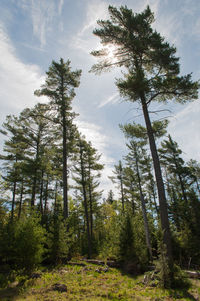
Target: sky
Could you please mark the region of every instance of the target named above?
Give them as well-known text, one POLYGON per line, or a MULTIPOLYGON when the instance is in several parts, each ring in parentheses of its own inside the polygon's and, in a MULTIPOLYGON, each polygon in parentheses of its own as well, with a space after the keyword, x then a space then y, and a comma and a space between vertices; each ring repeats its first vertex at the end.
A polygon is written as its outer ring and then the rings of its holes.
MULTIPOLYGON (((140 108, 131 102, 125 102, 121 99, 115 86, 115 78, 121 78, 120 68, 98 76, 88 72, 97 59, 89 53, 100 47, 99 38, 93 35, 93 31, 97 26, 97 19, 108 19, 108 5, 118 6, 125 5, 138 13, 145 9, 148 4, 155 15, 156 22, 152 26, 171 44, 175 45, 177 49, 177 56, 180 57, 181 74, 193 73, 192 78, 196 80, 200 79, 200 0, 129 0, 123 1, 115 0, 0 0, 0 125, 4 122, 7 115, 11 114, 18 115, 25 107, 32 107, 39 101, 47 101, 34 96, 34 91, 40 88, 45 79, 45 73, 53 60, 57 61, 61 58, 71 61, 72 70, 82 69, 81 84, 76 90, 76 96, 73 101, 73 110, 80 115, 76 121, 80 130, 93 145, 102 154, 101 161, 105 166, 102 177, 102 187, 106 192, 112 185, 108 177, 112 175, 113 166, 127 154, 126 142, 119 128, 119 124, 124 124, 129 122, 144 123, 140 108)), ((163 117, 168 117, 170 122, 168 132, 179 145, 183 152, 184 160, 195 159, 200 162, 200 101, 196 100, 185 105, 176 105, 171 102, 167 104, 154 104, 151 111, 168 109, 162 114, 151 114, 151 120, 157 120, 163 117)), ((0 134, 0 151, 2 149, 4 137, 0 134)))

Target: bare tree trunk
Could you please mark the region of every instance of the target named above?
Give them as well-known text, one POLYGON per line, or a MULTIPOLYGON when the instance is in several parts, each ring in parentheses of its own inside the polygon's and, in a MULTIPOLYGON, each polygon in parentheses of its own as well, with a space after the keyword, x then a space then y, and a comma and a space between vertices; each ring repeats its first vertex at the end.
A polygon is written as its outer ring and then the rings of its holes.
POLYGON ((165 246, 166 244, 167 252, 167 256, 171 267, 173 264, 172 251, 171 236, 169 224, 167 205, 164 186, 159 159, 155 142, 155 140, 151 123, 146 102, 144 95, 142 97, 141 95, 142 107, 145 121, 149 140, 150 148, 152 156, 155 174, 156 180, 159 199, 160 213, 161 224, 163 232, 163 239, 165 246))
POLYGON ((22 207, 23 196, 24 184, 23 180, 22 178, 21 188, 20 195, 19 208, 18 215, 18 219, 20 219, 22 207))
POLYGON ((91 190, 91 186, 89 183, 89 197, 90 211, 90 227, 91 239, 93 236, 93 208, 92 204, 93 206, 92 201, 92 195, 91 190))
POLYGON ((43 183, 44 171, 42 170, 41 178, 40 189, 40 211, 43 216, 43 183))
POLYGON ((91 256, 92 250, 91 240, 90 229, 89 219, 88 208, 87 198, 86 187, 86 183, 84 170, 83 161, 83 153, 81 145, 80 146, 80 155, 81 173, 81 180, 83 193, 84 205, 85 214, 86 222, 87 235, 88 247, 88 258, 92 257, 91 256))
POLYGON ((148 222, 146 208, 144 197, 142 190, 141 181, 140 173, 138 163, 138 157, 136 149, 134 149, 136 164, 137 175, 138 181, 138 185, 140 193, 140 197, 142 209, 144 224, 145 234, 147 247, 149 252, 150 259, 152 259, 152 250, 150 234, 148 222))
POLYGON ((67 169, 67 138, 66 121, 65 115, 64 113, 63 120, 63 197, 64 207, 63 205, 64 213, 64 218, 67 219, 68 217, 68 186, 67 169))
POLYGON ((16 182, 15 180, 13 187, 12 201, 11 214, 11 221, 13 221, 14 213, 15 202, 16 192, 16 182))
POLYGON ((48 190, 49 180, 47 176, 46 187, 45 188, 45 192, 44 207, 44 215, 46 215, 47 211, 48 196, 48 190))

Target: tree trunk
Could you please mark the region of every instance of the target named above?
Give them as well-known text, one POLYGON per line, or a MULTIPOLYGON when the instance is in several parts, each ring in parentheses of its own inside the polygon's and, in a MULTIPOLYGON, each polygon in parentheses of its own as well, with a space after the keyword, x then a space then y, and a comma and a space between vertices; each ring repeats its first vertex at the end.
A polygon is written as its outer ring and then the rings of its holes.
POLYGON ((12 200, 11 215, 11 221, 13 221, 14 213, 15 202, 16 190, 16 182, 15 180, 13 187, 13 192, 12 196, 13 194, 12 200))
POLYGON ((163 233, 163 241, 166 246, 167 250, 167 256, 171 267, 173 264, 172 251, 171 236, 169 224, 167 205, 165 194, 164 184, 163 182, 161 170, 160 163, 159 159, 155 142, 155 140, 151 123, 145 98, 144 96, 145 95, 141 96, 142 107, 148 135, 151 153, 153 161, 154 168, 157 186, 159 201, 161 225, 163 233))
MULTIPOLYGON (((90 227, 91 239, 93 236, 93 212, 92 199, 91 184, 89 184, 89 197, 90 211, 90 227)), ((90 179, 89 180, 90 182, 90 179)))
POLYGON ((87 201, 86 184, 84 172, 83 158, 83 154, 81 144, 80 146, 80 155, 81 173, 81 180, 83 193, 84 205, 85 214, 86 222, 87 231, 88 249, 88 258, 92 257, 91 256, 92 250, 91 242, 90 227, 89 221, 88 206, 87 201))
POLYGON ((45 191, 44 207, 44 215, 46 215, 47 211, 48 196, 48 190, 49 180, 47 176, 45 191))
POLYGON ((44 171, 42 170, 41 178, 40 189, 40 211, 43 216, 43 183, 44 171))
MULTIPOLYGON (((188 202, 185 189, 181 174, 180 175, 179 168, 176 158, 174 154, 172 154, 173 156, 174 161, 176 168, 177 173, 181 187, 183 198, 186 204, 188 203, 188 202)), ((173 143, 172 140, 169 142, 173 143)))
POLYGON ((124 194, 123 181, 124 180, 120 179, 120 183, 121 193, 122 207, 122 212, 124 212, 124 194))
POLYGON ((22 178, 21 188, 20 195, 19 208, 18 215, 18 219, 20 219, 22 207, 23 194, 24 186, 24 182, 22 178))
POLYGON ((63 200, 64 204, 63 208, 64 212, 63 211, 64 217, 64 219, 67 219, 68 217, 68 183, 67 166, 67 136, 66 123, 65 112, 63 112, 63 200))
MULTIPOLYGON (((32 189, 31 203, 31 207, 33 208, 35 204, 35 200, 36 188, 36 181, 37 183, 36 175, 34 175, 32 189)), ((38 172, 37 171, 36 168, 34 173, 38 172)))
POLYGON ((147 247, 149 252, 150 259, 152 259, 152 251, 150 235, 149 227, 148 222, 146 208, 144 197, 142 190, 140 174, 138 163, 138 158, 136 148, 134 151, 135 155, 136 165, 137 175, 138 181, 138 185, 140 193, 140 197, 142 209, 144 224, 145 234, 147 247))

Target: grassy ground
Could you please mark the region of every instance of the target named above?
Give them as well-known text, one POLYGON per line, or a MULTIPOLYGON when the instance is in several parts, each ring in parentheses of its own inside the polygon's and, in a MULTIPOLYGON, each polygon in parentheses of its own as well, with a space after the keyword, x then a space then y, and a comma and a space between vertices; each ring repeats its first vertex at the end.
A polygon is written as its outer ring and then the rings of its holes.
POLYGON ((108 271, 104 271, 104 268, 91 264, 84 267, 75 265, 73 266, 67 265, 50 270, 43 271, 40 278, 34 279, 18 278, 18 282, 11 283, 8 288, 0 289, 0 300, 35 300, 39 301, 76 300, 85 300, 89 301, 108 300, 157 300, 200 300, 200 280, 193 280, 191 287, 188 291, 183 289, 177 290, 163 290, 153 287, 148 287, 143 284, 143 276, 134 277, 130 275, 124 274, 118 269, 113 268, 109 268, 108 271), (67 288, 67 292, 61 292, 53 290, 53 284, 65 284, 67 288))

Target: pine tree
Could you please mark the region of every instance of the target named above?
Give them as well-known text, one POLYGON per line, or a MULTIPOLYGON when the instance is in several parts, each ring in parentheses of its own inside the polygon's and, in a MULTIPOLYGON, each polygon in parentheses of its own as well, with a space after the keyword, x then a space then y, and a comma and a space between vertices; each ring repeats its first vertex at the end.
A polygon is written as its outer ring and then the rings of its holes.
POLYGON ((74 174, 74 179, 76 183, 76 189, 80 190, 82 197, 83 201, 84 213, 84 218, 86 222, 86 226, 88 246, 88 257, 90 257, 92 253, 93 231, 94 231, 93 218, 94 213, 97 206, 97 202, 101 195, 101 193, 97 189, 99 185, 99 181, 98 180, 100 176, 100 172, 103 168, 103 165, 98 162, 101 157, 97 154, 97 150, 90 145, 92 144, 87 142, 87 141, 80 137, 78 141, 78 152, 76 158, 76 162, 74 168, 75 176, 74 174))
POLYGON ((64 218, 68 218, 68 191, 69 187, 68 182, 68 173, 69 175, 68 161, 72 148, 73 141, 76 134, 76 128, 73 124, 73 120, 76 114, 72 112, 72 108, 71 106, 72 100, 75 96, 74 88, 79 86, 80 80, 81 70, 71 71, 70 62, 68 59, 66 62, 61 58, 59 63, 53 61, 46 74, 47 75, 45 84, 41 86, 41 90, 34 91, 36 95, 39 96, 46 95, 50 100, 51 109, 54 113, 53 122, 57 123, 60 127, 62 132, 62 160, 63 186, 64 214, 64 218))
POLYGON ((168 216, 164 185, 153 131, 149 113, 149 105, 154 101, 166 101, 172 99, 184 104, 188 100, 192 100, 198 98, 198 82, 192 82, 191 78, 191 74, 184 76, 179 76, 179 60, 175 55, 176 51, 175 47, 170 46, 158 32, 152 29, 151 25, 154 20, 153 14, 148 6, 142 13, 136 14, 125 6, 122 6, 118 9, 109 5, 110 20, 99 20, 98 24, 100 28, 94 30, 94 34, 100 38, 103 45, 113 45, 116 47, 115 54, 115 60, 110 62, 106 55, 106 48, 91 53, 95 56, 106 59, 97 64, 92 67, 92 71, 97 73, 107 69, 113 66, 124 66, 128 71, 124 75, 124 79, 117 80, 117 86, 122 96, 126 97, 133 102, 137 101, 141 105, 147 130, 148 137, 153 161, 156 180, 159 198, 161 223, 164 234, 164 242, 167 248, 167 256, 170 264, 172 267, 172 252, 171 239, 168 216))
POLYGON ((120 197, 122 208, 122 213, 124 212, 125 208, 125 202, 124 185, 124 169, 121 161, 121 159, 117 165, 114 165, 114 169, 115 168, 113 172, 114 174, 114 176, 110 176, 109 178, 111 179, 113 183, 117 183, 118 186, 120 191, 120 197))

